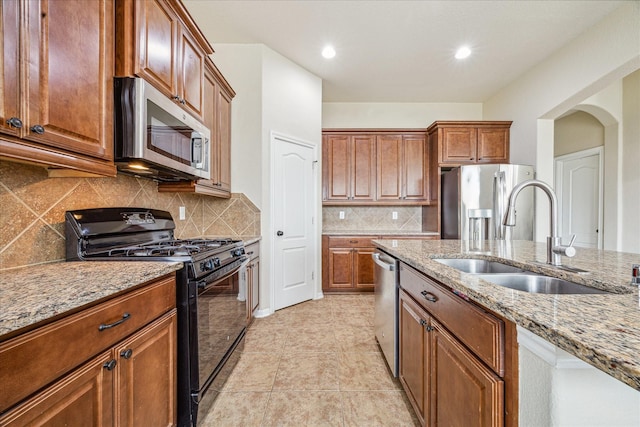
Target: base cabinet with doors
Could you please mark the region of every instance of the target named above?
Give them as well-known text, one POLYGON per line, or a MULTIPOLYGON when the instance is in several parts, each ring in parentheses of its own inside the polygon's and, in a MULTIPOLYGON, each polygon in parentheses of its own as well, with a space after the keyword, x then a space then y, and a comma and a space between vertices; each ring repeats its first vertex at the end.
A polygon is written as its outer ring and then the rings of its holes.
POLYGON ((245 251, 250 259, 245 272, 246 276, 247 296, 248 311, 249 322, 253 318, 253 314, 258 307, 259 303, 260 265, 260 242, 257 241, 246 246, 245 247, 245 251))
POLYGON ((175 275, 171 274, 141 287, 50 323, 0 343, 0 365, 2 369, 3 388, 0 392, 0 426, 41 425, 97 425, 103 426, 176 425, 176 342, 175 275))
POLYGON ((324 292, 372 292, 375 287, 374 273, 375 267, 372 255, 377 250, 372 241, 376 239, 438 239, 440 236, 416 235, 332 235, 328 234, 323 236, 322 247, 323 282, 322 288, 324 292))
POLYGON ((114 5, 113 0, 83 1, 11 0, 0 4, 0 38, 3 42, 2 57, 0 69, 0 108, 0 156, 7 159, 47 166, 51 176, 87 176, 91 175, 116 176, 113 147, 114 5))
POLYGON ((447 425, 484 426, 517 425, 516 397, 512 393, 515 366, 506 351, 504 342, 511 342, 512 334, 511 325, 499 318, 462 298, 406 264, 400 262, 399 323, 399 379, 422 425, 427 426, 447 425))

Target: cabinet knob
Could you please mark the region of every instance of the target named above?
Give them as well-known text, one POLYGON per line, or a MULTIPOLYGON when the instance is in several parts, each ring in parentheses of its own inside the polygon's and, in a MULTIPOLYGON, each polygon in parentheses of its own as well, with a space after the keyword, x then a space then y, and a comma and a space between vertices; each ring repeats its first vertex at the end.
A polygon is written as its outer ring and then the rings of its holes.
POLYGON ((45 130, 43 126, 39 125, 35 125, 30 128, 30 130, 33 132, 40 135, 44 134, 45 130))
POLYGON ((421 326, 425 326, 427 323, 427 321, 423 319, 420 319, 420 324, 421 326))
POLYGON ((114 359, 109 360, 111 361, 106 362, 103 364, 103 368, 107 369, 108 371, 112 371, 116 366, 117 365, 117 361, 114 359))
POLYGON ((120 356, 125 359, 130 359, 133 353, 132 349, 125 349, 127 350, 123 350, 120 352, 120 356))
POLYGON ((7 124, 11 127, 18 128, 16 129, 21 129, 23 125, 22 121, 19 118, 15 117, 11 117, 11 118, 7 120, 7 124))
POLYGON ((473 156, 472 158, 471 156, 470 160, 474 160, 473 156))
POLYGON ((435 328, 432 326, 430 325, 428 326, 424 329, 428 332, 430 332, 434 330, 435 328))

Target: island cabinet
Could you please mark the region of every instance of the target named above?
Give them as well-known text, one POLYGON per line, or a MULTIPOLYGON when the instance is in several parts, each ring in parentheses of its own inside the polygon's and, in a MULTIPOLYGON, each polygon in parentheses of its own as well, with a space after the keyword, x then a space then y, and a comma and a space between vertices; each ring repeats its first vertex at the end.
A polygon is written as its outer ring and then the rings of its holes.
POLYGON ((203 118, 204 96, 203 92, 204 82, 205 58, 214 51, 183 5, 179 0, 116 0, 116 16, 117 20, 116 37, 117 52, 116 59, 116 74, 120 76, 137 76, 143 78, 190 113, 199 118, 203 118))
POLYGON ((204 97, 204 105, 203 109, 204 123, 211 131, 210 150, 210 160, 211 180, 200 179, 196 181, 186 181, 171 183, 159 183, 158 192, 191 192, 225 198, 231 198, 231 103, 235 93, 229 84, 211 60, 207 58, 205 62, 204 97))
POLYGON ((430 144, 437 145, 438 149, 438 164, 452 166, 464 164, 509 163, 509 147, 510 121, 467 121, 463 122, 453 121, 435 121, 427 130, 430 144))
POLYGON ((114 4, 112 0, 84 1, 16 1, 2 1, 0 8, 0 38, 3 42, 0 71, 0 139, 0 156, 7 159, 48 166, 51 176, 95 175, 116 176, 116 169, 113 159, 113 105, 114 45, 113 41, 114 21, 114 4))
POLYGON ((514 365, 505 353, 505 341, 512 342, 511 329, 506 331, 504 321, 472 303, 402 262, 400 266, 399 329, 399 379, 417 415, 425 426, 459 425, 470 426, 492 426, 517 425, 511 392, 514 365), (509 403, 505 398, 505 390, 509 391, 509 403))
POLYGON ((402 205, 406 204, 421 205, 429 203, 429 153, 424 130, 323 130, 323 205, 402 205))
POLYGON ((176 425, 176 328, 175 275, 171 274, 128 292, 54 321, 0 343, 0 365, 2 384, 0 391, 0 426, 47 425, 100 425, 105 426, 176 425))

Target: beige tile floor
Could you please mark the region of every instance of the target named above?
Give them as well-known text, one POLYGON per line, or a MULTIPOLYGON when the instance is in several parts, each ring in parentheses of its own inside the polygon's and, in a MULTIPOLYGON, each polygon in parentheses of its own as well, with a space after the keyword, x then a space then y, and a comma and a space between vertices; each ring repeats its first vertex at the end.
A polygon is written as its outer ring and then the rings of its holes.
POLYGON ((399 382, 391 376, 375 339, 373 328, 373 295, 326 295, 324 299, 307 302, 281 310, 268 317, 255 320, 247 332, 245 347, 238 363, 212 408, 200 424, 207 427, 238 426, 246 427, 253 426, 417 426, 418 422, 399 382))

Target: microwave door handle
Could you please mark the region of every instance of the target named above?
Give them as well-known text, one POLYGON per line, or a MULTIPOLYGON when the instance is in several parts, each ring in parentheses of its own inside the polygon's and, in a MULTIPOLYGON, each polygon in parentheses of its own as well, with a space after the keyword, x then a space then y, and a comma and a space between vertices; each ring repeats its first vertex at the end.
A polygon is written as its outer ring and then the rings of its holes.
POLYGON ((203 135, 198 132, 192 132, 191 139, 191 160, 192 166, 198 169, 203 169, 203 148, 204 146, 203 135))

